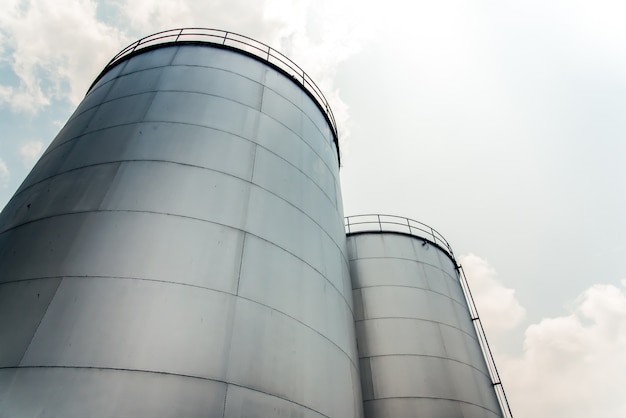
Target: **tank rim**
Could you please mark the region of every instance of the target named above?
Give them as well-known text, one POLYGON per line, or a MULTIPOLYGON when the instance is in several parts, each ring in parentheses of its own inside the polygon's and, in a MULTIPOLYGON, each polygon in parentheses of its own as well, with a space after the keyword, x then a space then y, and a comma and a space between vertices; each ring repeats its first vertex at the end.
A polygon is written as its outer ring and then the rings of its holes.
POLYGON ((347 237, 363 234, 385 234, 389 233, 393 234, 409 236, 417 238, 426 243, 433 245, 445 253, 453 262, 456 268, 457 264, 452 248, 442 234, 433 228, 426 224, 409 218, 395 215, 381 214, 364 214, 358 215, 348 216, 344 218, 344 226, 347 237))
POLYGON ((338 140, 338 131, 335 117, 326 98, 319 87, 305 71, 288 57, 270 46, 247 36, 219 29, 190 27, 171 29, 155 33, 144 37, 128 45, 115 55, 106 65, 87 90, 87 95, 106 73, 117 65, 139 54, 165 46, 190 44, 199 45, 204 45, 237 51, 265 63, 285 75, 301 88, 313 101, 323 114, 330 128, 336 149, 339 165, 340 165, 340 152, 338 140))

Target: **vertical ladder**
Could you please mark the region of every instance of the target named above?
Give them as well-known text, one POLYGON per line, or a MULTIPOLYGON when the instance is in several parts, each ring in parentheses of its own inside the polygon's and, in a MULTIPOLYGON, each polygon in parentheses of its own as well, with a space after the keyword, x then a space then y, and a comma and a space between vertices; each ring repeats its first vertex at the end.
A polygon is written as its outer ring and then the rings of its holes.
POLYGON ((462 266, 460 264, 456 267, 459 273, 460 283, 470 310, 470 315, 478 336, 480 345, 482 349, 492 383, 494 387, 499 404, 504 418, 513 418, 512 412, 497 369, 490 346, 487 340, 482 323, 478 314, 478 312, 462 266))

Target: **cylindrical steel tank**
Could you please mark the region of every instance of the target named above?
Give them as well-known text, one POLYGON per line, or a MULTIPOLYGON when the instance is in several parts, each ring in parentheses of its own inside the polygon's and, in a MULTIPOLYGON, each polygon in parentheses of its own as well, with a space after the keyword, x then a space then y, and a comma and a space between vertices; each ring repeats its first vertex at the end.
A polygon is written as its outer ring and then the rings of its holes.
POLYGON ((108 417, 112 416, 187 417, 359 417, 362 413, 356 345, 338 173, 337 137, 332 114, 315 84, 294 64, 274 50, 248 38, 221 31, 192 29, 165 32, 136 42, 113 59, 0 215, 0 411, 2 416, 108 417))
POLYGON ((378 418, 439 417, 488 418, 502 417, 502 413, 462 288, 455 260, 448 244, 436 231, 418 222, 393 216, 370 215, 347 218, 347 241, 355 309, 356 327, 365 418, 378 418))

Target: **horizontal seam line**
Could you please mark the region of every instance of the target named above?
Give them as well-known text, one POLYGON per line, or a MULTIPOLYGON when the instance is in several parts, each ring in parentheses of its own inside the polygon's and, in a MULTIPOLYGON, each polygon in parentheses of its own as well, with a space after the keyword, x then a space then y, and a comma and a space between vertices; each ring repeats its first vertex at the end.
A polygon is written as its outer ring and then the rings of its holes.
MULTIPOLYGON (((176 67, 181 67, 204 68, 216 70, 234 75, 250 81, 258 85, 262 88, 266 88, 272 91, 290 103, 301 111, 311 122, 322 135, 324 135, 320 128, 304 109, 294 102, 288 97, 284 95, 279 91, 259 81, 242 74, 229 69, 212 66, 196 64, 173 63, 168 64, 134 70, 124 74, 120 74, 126 68, 122 68, 118 74, 111 79, 101 85, 97 88, 88 92, 87 96, 92 92, 94 92, 112 82, 126 76, 152 70, 176 67)), ((191 92, 203 94, 211 94, 209 93, 198 92, 183 90, 154 90, 150 92, 167 91, 191 92)), ((217 97, 222 97, 247 106, 251 107, 244 103, 236 101, 224 96, 214 95, 217 97)), ((324 124, 328 125, 328 121, 324 120, 324 124)), ((125 96, 119 96, 124 97, 132 96, 133 94, 125 96)), ((300 90, 304 91, 299 85, 298 87, 300 90)), ((321 110, 317 107, 316 105, 316 110, 321 110)), ((138 95, 143 93, 134 93, 138 95)), ((115 100, 114 98, 109 101, 115 100)), ((85 110, 86 111, 92 108, 90 108, 85 110)))
POLYGON ((363 400, 363 402, 373 402, 381 400, 406 399, 423 399, 442 400, 449 401, 458 402, 478 407, 486 410, 492 412, 500 417, 501 411, 495 411, 489 408, 472 402, 466 401, 460 399, 448 398, 437 397, 417 396, 407 396, 405 397, 399 396, 395 397, 386 397, 378 398, 367 400, 363 400))
POLYGON ((379 317, 371 318, 355 319, 355 324, 361 322, 365 322, 374 320, 385 319, 401 319, 421 321, 434 323, 452 328, 458 330, 467 335, 477 341, 480 341, 470 333, 461 328, 442 322, 430 319, 419 318, 413 317, 403 317, 391 316, 389 317, 379 317))
MULTIPOLYGON (((240 135, 227 131, 213 127, 185 122, 167 121, 136 121, 107 127, 94 130, 71 138, 59 144, 55 147, 45 152, 42 157, 50 154, 54 151, 66 145, 75 142, 92 133, 99 132, 118 127, 151 123, 191 126, 199 127, 225 133, 236 137, 266 150, 277 157, 283 160, 299 171, 312 182, 315 186, 319 188, 329 201, 336 206, 339 203, 333 203, 332 198, 318 185, 316 181, 298 167, 291 162, 260 143, 255 142, 250 139, 240 135)), ((303 139, 298 134, 297 136, 318 158, 324 165, 328 173, 336 183, 339 179, 333 175, 333 172, 324 161, 322 157, 303 139)), ((130 159, 128 160, 121 160, 108 162, 108 163, 124 161, 152 161, 148 159, 130 159)), ((25 190, 46 179, 43 179, 21 190, 20 193, 25 190)), ((180 163, 186 165, 202 168, 209 168, 192 164, 180 163)), ((175 163, 175 161, 163 160, 153 160, 156 161, 165 161, 175 163)), ((62 173, 58 173, 46 178, 47 179, 62 173)), ((107 163, 107 162, 94 164, 94 165, 107 163)), ((81 167, 88 167, 89 165, 81 167)))
MULTIPOLYGON (((32 183, 17 192, 13 197, 20 195, 26 191, 46 181, 50 180, 68 173, 97 166, 137 162, 149 162, 166 163, 170 164, 196 168, 204 170, 211 171, 233 177, 255 185, 277 196, 286 201, 285 199, 246 178, 227 172, 200 165, 170 160, 147 158, 140 159, 136 158, 129 158, 110 161, 104 161, 70 168, 64 171, 61 171, 32 183)), ((244 140, 249 142, 254 145, 264 149, 278 158, 284 161, 301 173, 321 192, 332 206, 336 209, 336 204, 330 198, 326 192, 307 174, 279 155, 261 145, 242 138, 244 140)), ((64 143, 54 150, 66 144, 64 143)))
POLYGON ((367 359, 383 357, 422 357, 435 358, 452 361, 466 366, 477 371, 482 374, 493 384, 490 376, 477 367, 472 364, 468 363, 449 357, 423 354, 399 353, 395 354, 383 354, 367 356, 360 356, 359 359, 367 359))
MULTIPOLYGON (((350 263, 355 262, 362 260, 383 260, 387 259, 394 260, 400 260, 422 265, 432 267, 438 270, 442 273, 446 275, 451 280, 456 282, 460 281, 458 273, 457 273, 452 276, 440 265, 433 264, 427 261, 417 260, 413 258, 400 257, 394 256, 374 256, 372 257, 365 257, 349 258, 348 260, 350 263)), ((420 237, 412 235, 405 235, 408 237, 414 237, 420 239, 420 237)), ((381 233, 387 232, 386 230, 381 233)))
MULTIPOLYGON (((373 288, 379 288, 390 287, 397 288, 416 289, 423 290, 440 295, 447 298, 461 306, 463 308, 469 311, 469 307, 465 304, 465 305, 456 299, 438 291, 426 288, 414 286, 402 285, 389 285, 383 284, 385 285, 374 285, 358 287, 352 290, 359 290, 373 288)), ((463 290, 464 289, 460 288, 463 293, 464 296, 463 290)))
MULTIPOLYGON (((151 94, 155 95, 160 92, 169 93, 181 93, 194 94, 214 97, 226 100, 230 102, 239 104, 267 116, 287 129, 299 138, 313 151, 332 173, 332 171, 321 156, 302 136, 286 125, 282 121, 267 113, 262 111, 262 102, 259 108, 253 107, 241 102, 234 100, 230 98, 214 94, 199 92, 179 90, 154 90, 150 91, 135 93, 105 101, 100 101, 99 104, 93 106, 76 115, 72 115, 68 121, 59 133, 71 122, 92 110, 97 109, 93 113, 92 117, 96 114, 98 106, 106 104, 129 97, 151 94)), ((148 111, 151 105, 146 110, 146 114, 143 120, 116 125, 109 126, 109 127, 120 126, 136 123, 159 122, 170 122, 166 121, 149 120, 145 119, 148 111)), ((295 105, 301 113, 307 117, 324 140, 326 140, 325 136, 303 110, 295 105)), ((81 136, 107 128, 105 127, 84 133, 78 136, 81 136)), ((198 124, 186 123, 190 125, 201 126, 211 128, 210 126, 198 124)), ((240 136, 229 131, 221 131, 240 136)), ((53 148, 44 153, 44 155, 53 150, 53 148)), ((332 138, 329 144, 333 144, 332 138)), ((284 97, 276 92, 275 93, 282 97, 284 97)), ((294 104, 286 98, 284 99, 294 104)), ((270 90, 275 91, 268 87, 266 87, 270 90)), ((178 122, 183 124, 186 122, 178 122)))
POLYGON ((339 294, 354 317, 354 311, 346 298, 332 282, 320 271, 305 260, 295 254, 267 239, 245 230, 228 225, 216 222, 188 216, 150 211, 128 210, 90 210, 88 211, 83 211, 59 214, 33 220, 24 223, 1 232, 0 235, 25 225, 34 223, 58 217, 67 216, 72 216, 89 213, 145 213, 162 216, 170 216, 218 225, 245 233, 249 234, 274 246, 284 251, 307 265, 325 279, 331 286, 339 294))
MULTIPOLYGON (((325 228, 301 208, 274 192, 250 180, 228 173, 210 168, 184 163, 162 160, 122 160, 124 161, 103 162, 75 168, 53 175, 36 183, 37 185, 46 181, 63 175, 72 172, 99 166, 137 162, 160 163, 184 166, 212 172, 238 179, 253 186, 265 191, 283 201, 307 217, 312 222, 317 225, 338 249, 343 260, 348 264, 347 259, 341 248, 332 236, 327 232, 325 228)), ((202 221, 212 222, 205 219, 171 213, 153 211, 133 210, 128 210, 134 212, 163 213, 168 215, 185 217, 202 221)), ((21 223, 0 231, 0 235, 6 232, 37 219, 21 223)), ((93 209, 77 212, 67 212, 67 214, 88 212, 107 211, 100 209, 93 209)), ((15 194, 11 200, 35 185, 35 183, 15 194)), ((313 184, 315 182, 309 178, 313 184)), ((339 208, 332 206, 336 210, 339 208)), ((56 215, 50 215, 51 218, 56 215)))
POLYGON ((75 279, 82 278, 128 280, 133 280, 160 283, 176 286, 180 286, 189 287, 216 292, 229 295, 243 299, 264 307, 281 314, 304 326, 325 339, 333 345, 343 353, 355 367, 358 367, 356 363, 345 350, 323 333, 310 325, 281 310, 248 297, 226 291, 203 286, 186 283, 174 282, 163 280, 145 278, 95 275, 66 275, 62 276, 54 276, 26 279, 9 282, 0 283, 0 286, 9 283, 17 283, 23 281, 41 280, 62 279, 68 278, 75 279))
POLYGON ((38 369, 74 369, 97 370, 117 371, 165 375, 209 381, 222 383, 227 385, 231 385, 254 391, 286 401, 304 408, 326 417, 329 417, 314 409, 299 403, 274 394, 243 385, 238 384, 223 380, 215 379, 199 376, 176 373, 161 371, 123 368, 85 366, 46 366, 40 365, 38 366, 32 365, 30 366, 4 367, 0 367, 0 370, 38 369))
MULTIPOLYGON (((381 259, 402 260, 427 265, 435 268, 439 270, 445 274, 453 280, 458 280, 451 276, 438 265, 425 261, 418 260, 410 258, 403 257, 383 256, 375 256, 373 257, 365 257, 349 258, 348 261, 351 262, 362 260, 381 259)), ((420 237, 415 236, 410 234, 410 237, 414 237, 419 239, 420 237)), ((387 232, 386 230, 382 232, 387 232)), ((442 251, 438 249, 438 247, 437 250, 442 251)))

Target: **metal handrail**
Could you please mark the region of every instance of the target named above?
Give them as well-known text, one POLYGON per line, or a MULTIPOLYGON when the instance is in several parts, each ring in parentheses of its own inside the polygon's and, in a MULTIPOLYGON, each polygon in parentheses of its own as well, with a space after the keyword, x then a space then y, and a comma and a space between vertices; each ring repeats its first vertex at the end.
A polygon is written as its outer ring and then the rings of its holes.
POLYGON ((461 286, 470 310, 470 315, 478 336, 479 345, 481 346, 491 381, 495 391, 497 399, 503 414, 503 418, 513 418, 512 411, 497 368, 495 362, 492 351, 487 339, 483 325, 481 320, 465 274, 462 266, 459 264, 457 268, 459 275, 461 286))
POLYGON ((88 93, 110 68, 138 51, 158 45, 173 43, 198 42, 219 45, 238 49, 269 63, 292 76, 294 81, 303 87, 315 100, 325 115, 330 125, 336 144, 338 140, 338 132, 335 118, 328 102, 321 90, 306 72, 289 58, 278 51, 263 43, 247 36, 217 29, 205 28, 178 28, 151 34, 132 43, 123 49, 111 59, 104 69, 89 88, 88 93))
POLYGON ((454 260, 454 254, 450 245, 440 233, 431 227, 421 222, 409 218, 392 215, 374 214, 365 214, 345 217, 344 222, 345 229, 347 234, 351 234, 363 232, 393 232, 409 234, 429 241, 441 247, 454 260))

